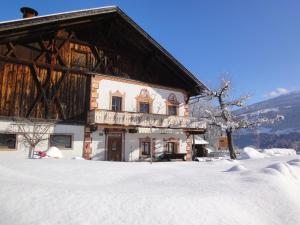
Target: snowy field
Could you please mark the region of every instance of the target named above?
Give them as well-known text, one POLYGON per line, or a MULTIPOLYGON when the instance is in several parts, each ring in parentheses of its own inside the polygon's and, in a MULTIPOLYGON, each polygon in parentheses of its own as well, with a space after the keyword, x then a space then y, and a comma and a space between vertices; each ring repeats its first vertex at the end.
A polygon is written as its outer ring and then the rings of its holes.
POLYGON ((237 161, 223 160, 207 162, 166 162, 150 164, 146 163, 104 162, 96 161, 53 159, 28 159, 16 158, 14 154, 0 153, 0 225, 7 225, 74 225, 112 225, 116 224, 127 225, 160 224, 177 225, 250 225, 300 225, 300 157, 296 155, 256 157, 237 161))

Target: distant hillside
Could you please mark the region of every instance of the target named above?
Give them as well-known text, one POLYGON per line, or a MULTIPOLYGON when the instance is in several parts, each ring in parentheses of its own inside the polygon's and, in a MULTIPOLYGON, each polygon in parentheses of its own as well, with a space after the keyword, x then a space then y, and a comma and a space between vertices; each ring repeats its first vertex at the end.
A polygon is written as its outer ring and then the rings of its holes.
POLYGON ((293 145, 297 147, 298 141, 300 144, 300 92, 295 92, 288 94, 284 95, 264 101, 251 105, 243 109, 236 111, 238 115, 245 117, 249 119, 266 118, 273 118, 277 115, 282 115, 286 118, 284 120, 276 123, 262 126, 256 129, 249 130, 240 132, 235 138, 235 142, 238 147, 243 147, 247 145, 261 145, 262 148, 269 147, 291 147, 293 145))

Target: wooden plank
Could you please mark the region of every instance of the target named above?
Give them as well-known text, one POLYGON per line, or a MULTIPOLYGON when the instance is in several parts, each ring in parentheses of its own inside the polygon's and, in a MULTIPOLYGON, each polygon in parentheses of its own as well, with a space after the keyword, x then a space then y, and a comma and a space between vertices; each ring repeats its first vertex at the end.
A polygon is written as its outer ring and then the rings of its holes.
POLYGON ((20 82, 21 82, 20 86, 20 90, 19 107, 19 111, 18 116, 21 117, 24 115, 23 113, 24 111, 23 105, 25 104, 24 94, 25 95, 24 91, 25 83, 25 81, 24 83, 26 75, 25 70, 26 72, 25 66, 22 66, 22 71, 20 75, 20 80, 21 78, 20 82))
POLYGON ((30 66, 34 63, 36 67, 42 68, 45 69, 52 69, 57 71, 61 71, 65 72, 68 71, 71 73, 88 75, 92 75, 93 74, 86 69, 71 68, 59 65, 54 65, 41 63, 37 63, 30 60, 26 60, 14 58, 10 57, 0 56, 0 61, 8 62, 10 63, 21 64, 25 65, 30 66))
POLYGON ((16 106, 15 106, 17 87, 17 79, 18 69, 18 65, 14 65, 13 68, 11 80, 10 86, 11 92, 10 98, 9 103, 10 101, 9 112, 9 116, 13 116, 14 115, 14 111, 16 106))
POLYGON ((39 78, 38 74, 40 74, 35 64, 34 63, 31 67, 31 73, 30 73, 37 88, 38 92, 40 92, 40 94, 38 94, 33 103, 28 111, 26 115, 26 117, 30 117, 30 116, 32 112, 35 108, 38 108, 38 104, 42 98, 44 100, 45 108, 45 116, 47 119, 48 115, 48 102, 47 95, 45 90, 48 89, 48 88, 50 84, 50 76, 51 76, 48 72, 47 75, 46 79, 43 86, 39 78))
POLYGON ((1 65, 0 74, 0 114, 1 116, 2 105, 3 100, 4 102, 3 96, 3 92, 4 86, 3 88, 4 75, 5 65, 2 67, 1 65))

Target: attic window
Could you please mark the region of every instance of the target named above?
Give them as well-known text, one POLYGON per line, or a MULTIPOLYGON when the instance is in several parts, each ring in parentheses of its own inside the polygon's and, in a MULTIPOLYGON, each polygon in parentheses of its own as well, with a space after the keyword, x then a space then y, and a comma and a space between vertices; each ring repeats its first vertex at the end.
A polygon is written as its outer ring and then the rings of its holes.
POLYGON ((86 52, 75 49, 72 49, 71 54, 71 65, 77 67, 82 67, 87 68, 88 57, 88 53, 86 52))

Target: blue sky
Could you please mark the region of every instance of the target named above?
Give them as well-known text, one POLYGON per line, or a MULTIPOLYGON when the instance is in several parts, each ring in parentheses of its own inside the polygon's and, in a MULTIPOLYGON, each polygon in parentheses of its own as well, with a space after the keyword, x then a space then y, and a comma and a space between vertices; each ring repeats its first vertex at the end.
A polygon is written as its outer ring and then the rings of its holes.
POLYGON ((135 0, 104 1, 100 0, 35 0, 31 1, 21 0, 9 0, 0 10, 0 20, 8 20, 22 17, 18 9, 22 6, 28 6, 37 9, 41 15, 52 13, 110 5, 117 5, 123 10, 155 39, 201 80, 211 88, 216 87, 222 75, 228 73, 227 77, 233 81, 233 95, 237 96, 249 93, 252 97, 249 103, 259 101, 283 93, 300 89, 300 1, 280 0, 207 0, 165 1, 153 0, 149 1, 135 0))

